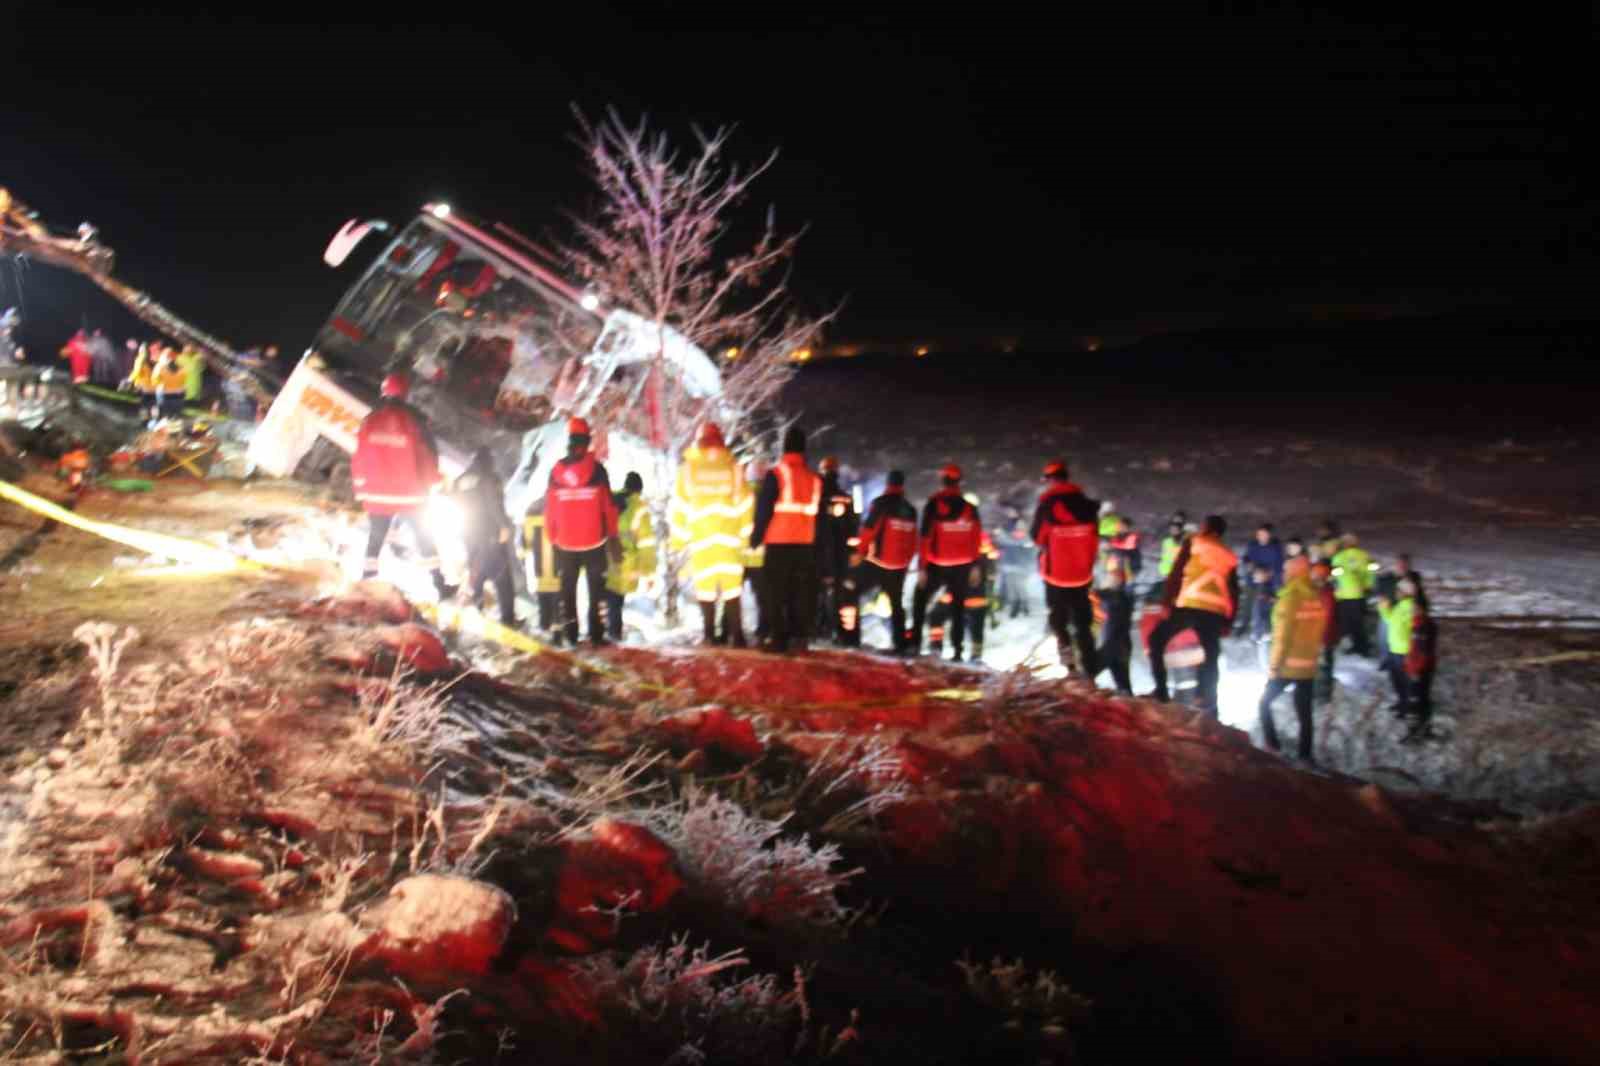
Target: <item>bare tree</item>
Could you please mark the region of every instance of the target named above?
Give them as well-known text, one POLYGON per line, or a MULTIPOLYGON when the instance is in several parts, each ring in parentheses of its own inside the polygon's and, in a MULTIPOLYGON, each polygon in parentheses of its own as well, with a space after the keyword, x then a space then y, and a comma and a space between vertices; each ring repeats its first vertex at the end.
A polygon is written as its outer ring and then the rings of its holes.
MULTIPOLYGON (((780 232, 770 206, 752 244, 729 251, 730 230, 752 184, 776 163, 777 152, 748 167, 726 161, 723 153, 733 128, 692 129, 693 144, 683 150, 643 118, 631 126, 613 109, 597 124, 575 109, 580 129, 578 139, 597 198, 589 215, 573 218, 574 236, 559 249, 572 271, 601 293, 607 304, 633 312, 656 326, 660 346, 644 396, 653 444, 664 452, 652 509, 662 525, 677 458, 706 418, 715 416, 730 441, 742 434, 753 445, 753 416, 769 405, 792 371, 792 355, 811 348, 836 311, 809 315, 794 307, 786 273, 802 231, 780 232), (668 367, 665 355, 673 332, 710 354, 722 367, 722 394, 713 400, 693 397, 668 367)), ((675 616, 678 562, 663 551, 663 589, 670 618, 675 616)))

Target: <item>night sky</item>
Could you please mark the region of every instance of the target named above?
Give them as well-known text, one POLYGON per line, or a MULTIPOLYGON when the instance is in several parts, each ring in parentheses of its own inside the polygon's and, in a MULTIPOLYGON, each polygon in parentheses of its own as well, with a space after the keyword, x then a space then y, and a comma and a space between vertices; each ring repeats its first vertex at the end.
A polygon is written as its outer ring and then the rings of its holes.
MULTIPOLYGON (((354 274, 320 264, 326 239, 349 216, 404 218, 436 197, 543 237, 584 201, 570 107, 649 114, 670 129, 739 122, 735 154, 784 153, 758 192, 786 225, 809 225, 793 279, 812 307, 848 300, 834 339, 1017 335, 1034 344, 1067 334, 1148 332, 1191 322, 1275 320, 1285 314, 1391 314, 1576 291, 1593 276, 1594 200, 1582 195, 1576 159, 1593 43, 1592 23, 1444 8, 1412 19, 1396 4, 1371 17, 1279 3, 1266 14, 1172 16, 1168 6, 1112 5, 1120 14, 1035 14, 1022 7, 964 4, 958 16, 830 14, 813 5, 739 25, 698 5, 641 5, 642 15, 581 3, 563 17, 471 23, 473 4, 434 5, 469 22, 297 24, 216 13, 186 18, 74 13, 70 5, 27 3, 0 23, 0 181, 62 228, 90 218, 119 253, 120 275, 240 346, 273 339, 297 353, 354 274)), ((87 287, 38 267, 26 274, 0 264, 0 305, 16 302, 18 277, 36 329, 116 320, 87 287)))

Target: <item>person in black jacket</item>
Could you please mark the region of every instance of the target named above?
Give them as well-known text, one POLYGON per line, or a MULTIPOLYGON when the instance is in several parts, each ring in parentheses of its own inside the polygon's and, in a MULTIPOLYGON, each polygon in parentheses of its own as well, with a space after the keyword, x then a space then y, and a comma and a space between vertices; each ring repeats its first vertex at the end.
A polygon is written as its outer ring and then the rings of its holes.
POLYGON ((843 609, 854 601, 853 590, 846 586, 852 582, 850 561, 859 526, 852 496, 841 485, 839 459, 829 455, 820 462, 818 471, 822 478, 821 508, 817 522, 817 565, 821 584, 816 631, 819 635, 832 633, 837 642, 843 645, 859 644, 858 630, 845 628, 843 609))
POLYGON ((503 483, 496 472, 492 453, 485 447, 477 450, 467 468, 455 482, 454 494, 462 510, 463 534, 467 553, 468 585, 474 606, 482 609, 485 584, 494 584, 500 621, 504 626, 513 627, 517 624, 514 587, 511 570, 511 543, 513 530, 505 511, 503 483))

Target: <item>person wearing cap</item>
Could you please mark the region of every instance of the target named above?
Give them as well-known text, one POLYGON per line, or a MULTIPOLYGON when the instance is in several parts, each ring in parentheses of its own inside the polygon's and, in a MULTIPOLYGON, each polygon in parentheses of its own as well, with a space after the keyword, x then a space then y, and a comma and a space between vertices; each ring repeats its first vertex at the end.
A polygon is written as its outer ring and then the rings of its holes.
POLYGON ((618 541, 621 547, 620 560, 606 569, 605 626, 608 637, 614 642, 622 640, 624 599, 638 590, 642 580, 654 574, 657 564, 656 537, 650 511, 642 496, 643 481, 639 473, 631 471, 625 477, 622 490, 614 494, 613 502, 618 512, 618 541))
POLYGON ((1349 638, 1353 654, 1365 657, 1371 656, 1371 648, 1367 632, 1367 599, 1375 583, 1375 568, 1370 555, 1359 546, 1359 541, 1355 533, 1345 533, 1340 541, 1341 548, 1332 558, 1335 597, 1337 601, 1337 619, 1341 639, 1349 638))
POLYGON ((829 455, 819 464, 818 471, 823 480, 822 507, 818 522, 817 556, 821 590, 819 596, 819 633, 831 632, 838 643, 844 646, 859 646, 859 639, 851 563, 859 533, 859 517, 855 512, 853 496, 841 486, 839 459, 829 455))
POLYGON ((1298 758, 1307 764, 1313 761, 1312 711, 1314 682, 1327 631, 1333 626, 1333 615, 1310 577, 1310 564, 1303 556, 1288 560, 1284 568, 1285 582, 1272 607, 1271 644, 1268 667, 1269 678, 1257 707, 1264 744, 1273 751, 1282 751, 1271 710, 1273 702, 1287 688, 1293 688, 1293 703, 1299 723, 1298 758))
POLYGON ((560 628, 568 645, 578 644, 577 587, 580 570, 585 576, 588 602, 587 637, 593 645, 605 644, 602 618, 605 578, 611 554, 621 550, 617 540, 618 516, 605 467, 589 449, 592 437, 589 423, 579 416, 569 420, 567 453, 551 470, 546 495, 546 532, 551 541, 559 584, 560 628))
POLYGON ((1217 694, 1220 642, 1233 623, 1239 598, 1237 557, 1223 542, 1227 526, 1221 515, 1207 515, 1200 530, 1186 538, 1167 581, 1163 600, 1165 615, 1150 634, 1148 653, 1156 688, 1148 695, 1164 703, 1170 699, 1164 654, 1169 641, 1186 628, 1196 633, 1205 657, 1199 669, 1197 697, 1200 709, 1214 719, 1218 718, 1217 694))
POLYGON ((1115 503, 1109 500, 1101 502, 1099 506, 1099 514, 1097 526, 1100 537, 1107 538, 1116 535, 1124 520, 1122 516, 1117 512, 1115 503))
POLYGON ((356 498, 369 517, 368 545, 363 568, 363 579, 377 577, 382 547, 392 526, 398 522, 406 522, 441 599, 453 595, 457 589, 446 582, 440 567, 439 555, 422 515, 430 493, 440 481, 437 444, 421 413, 406 402, 410 381, 404 373, 391 373, 382 380, 379 402, 360 424, 351 464, 352 482, 356 498))
POLYGON ((705 643, 746 647, 741 615, 741 598, 744 567, 740 551, 747 543, 753 527, 753 500, 718 425, 707 421, 701 428, 695 444, 685 451, 679 470, 668 518, 672 551, 689 553, 689 570, 702 617, 705 643), (716 624, 720 604, 721 630, 716 624))
POLYGON ((1038 548, 1038 566, 1045 585, 1049 631, 1055 636, 1060 662, 1085 680, 1092 680, 1100 671, 1093 633, 1093 610, 1090 595, 1099 548, 1099 505, 1071 481, 1069 468, 1063 460, 1052 460, 1045 465, 1042 478, 1046 485, 1037 503, 1029 537, 1038 548))
MULTIPOLYGON (((941 488, 928 499, 921 514, 918 574, 913 600, 913 613, 909 649, 912 654, 921 654, 923 633, 929 605, 943 590, 949 590, 953 598, 964 600, 973 581, 973 565, 978 559, 981 545, 982 525, 978 509, 964 497, 961 488, 961 468, 952 462, 941 469, 941 488)), ((965 640, 965 611, 955 611, 951 627, 951 644, 954 660, 962 661, 965 640)))
POLYGON ((890 470, 884 493, 872 500, 860 533, 855 562, 851 606, 855 607, 858 620, 860 601, 881 589, 890 601, 891 649, 895 654, 905 654, 908 637, 903 599, 906 574, 918 550, 918 517, 915 507, 904 497, 904 471, 890 470))
POLYGON ((769 648, 776 651, 806 652, 815 618, 818 583, 816 542, 822 495, 822 479, 806 465, 804 431, 792 425, 785 433, 780 460, 763 478, 756 500, 754 520, 748 543, 752 548, 763 547, 763 566, 769 612, 769 648))

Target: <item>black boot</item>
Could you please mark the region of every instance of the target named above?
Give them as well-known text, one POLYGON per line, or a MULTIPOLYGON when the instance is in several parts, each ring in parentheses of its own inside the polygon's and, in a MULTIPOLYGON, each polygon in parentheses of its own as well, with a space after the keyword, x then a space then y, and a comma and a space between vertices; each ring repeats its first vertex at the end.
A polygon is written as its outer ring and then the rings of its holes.
POLYGON ((441 570, 435 569, 431 574, 434 586, 440 600, 446 600, 456 595, 459 590, 458 586, 447 583, 441 570))
POLYGON ((702 616, 704 642, 708 645, 716 644, 716 603, 701 601, 699 605, 702 616))
POLYGON ((723 605, 722 612, 723 638, 724 642, 735 648, 744 648, 748 646, 742 627, 742 605, 738 599, 727 600, 723 605))

